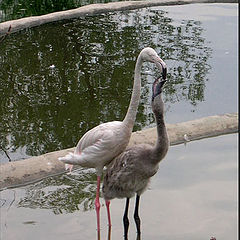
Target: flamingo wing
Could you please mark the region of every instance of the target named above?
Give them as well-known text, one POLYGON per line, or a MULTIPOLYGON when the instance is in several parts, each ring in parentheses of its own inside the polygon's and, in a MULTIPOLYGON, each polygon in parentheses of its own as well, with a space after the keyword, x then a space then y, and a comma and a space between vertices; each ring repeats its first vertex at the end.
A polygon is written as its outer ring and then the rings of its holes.
POLYGON ((108 141, 117 137, 121 131, 123 127, 122 124, 122 122, 118 121, 111 121, 113 122, 109 122, 101 124, 93 128, 84 134, 77 144, 75 151, 76 154, 80 154, 83 150, 100 142, 102 142, 103 146, 105 143, 107 148, 108 146, 108 141))
POLYGON ((74 153, 68 153, 65 157, 58 159, 65 163, 70 164, 75 164, 80 165, 84 167, 90 167, 100 169, 110 161, 122 151, 124 150, 128 142, 127 140, 125 145, 121 143, 125 142, 119 135, 123 136, 124 132, 122 128, 122 122, 114 121, 115 122, 110 122, 102 124, 90 130, 85 134, 83 136, 79 141, 76 148, 74 153))

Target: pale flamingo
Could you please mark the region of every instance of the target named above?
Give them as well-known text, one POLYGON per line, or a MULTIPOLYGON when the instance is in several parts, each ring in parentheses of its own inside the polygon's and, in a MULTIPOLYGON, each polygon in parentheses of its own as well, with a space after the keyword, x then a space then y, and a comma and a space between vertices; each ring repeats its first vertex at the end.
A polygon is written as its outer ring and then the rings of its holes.
MULTIPOLYGON (((79 141, 77 145, 74 153, 69 153, 64 157, 60 157, 59 160, 65 163, 67 167, 71 164, 89 168, 95 168, 97 175, 97 187, 95 204, 97 217, 97 226, 98 238, 100 238, 100 217, 99 213, 100 207, 99 199, 100 181, 104 166, 108 164, 115 157, 125 150, 128 144, 134 124, 139 103, 141 88, 141 70, 143 62, 154 62, 161 72, 164 79, 166 78, 166 65, 163 60, 159 57, 154 49, 147 47, 142 50, 139 55, 135 66, 134 79, 134 84, 130 102, 127 113, 123 121, 114 121, 101 124, 86 132, 79 141)), ((109 201, 106 201, 106 205, 109 207, 109 201)), ((111 226, 111 222, 109 218, 109 226, 111 226)))

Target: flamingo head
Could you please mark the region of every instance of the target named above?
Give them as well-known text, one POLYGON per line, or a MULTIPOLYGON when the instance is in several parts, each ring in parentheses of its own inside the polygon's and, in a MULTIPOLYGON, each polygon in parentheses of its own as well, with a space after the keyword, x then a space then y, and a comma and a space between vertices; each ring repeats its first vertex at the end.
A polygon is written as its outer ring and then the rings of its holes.
POLYGON ((159 57, 155 50, 149 47, 146 48, 145 48, 141 51, 140 55, 143 61, 147 61, 150 62, 155 63, 158 68, 161 72, 162 73, 162 77, 165 81, 166 80, 167 74, 167 66, 165 62, 159 57))

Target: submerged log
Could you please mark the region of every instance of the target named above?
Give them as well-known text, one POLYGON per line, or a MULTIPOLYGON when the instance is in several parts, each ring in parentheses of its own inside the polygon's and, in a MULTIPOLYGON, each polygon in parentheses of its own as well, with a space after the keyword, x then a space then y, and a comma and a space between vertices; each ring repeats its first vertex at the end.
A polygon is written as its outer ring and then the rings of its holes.
MULTIPOLYGON (((49 176, 65 172, 64 164, 58 161, 58 157, 66 155, 69 152, 73 152, 74 148, 73 148, 47 153, 42 155, 19 161, 6 163, 0 166, 0 190, 6 188, 15 187, 37 181, 49 176)), ((232 114, 228 114, 212 116, 190 121, 174 124, 167 124, 167 129, 170 140, 170 146, 174 145, 184 143, 187 137, 189 141, 199 140, 200 139, 238 132, 238 116, 237 112, 232 114)), ((129 146, 140 143, 154 144, 157 138, 156 128, 155 127, 132 133, 129 146)))

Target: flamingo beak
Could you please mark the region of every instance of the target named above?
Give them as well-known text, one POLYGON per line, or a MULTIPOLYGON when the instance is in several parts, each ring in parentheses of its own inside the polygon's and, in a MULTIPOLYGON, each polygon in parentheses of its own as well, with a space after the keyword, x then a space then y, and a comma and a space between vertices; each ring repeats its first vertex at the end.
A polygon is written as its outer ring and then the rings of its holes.
POLYGON ((154 59, 154 62, 156 65, 160 70, 161 71, 163 80, 166 80, 167 74, 167 67, 166 63, 159 57, 157 55, 154 59))
POLYGON ((152 86, 152 94, 153 92, 152 98, 152 102, 154 99, 154 98, 162 92, 162 89, 166 81, 167 80, 160 80, 160 78, 159 78, 155 80, 152 86))

